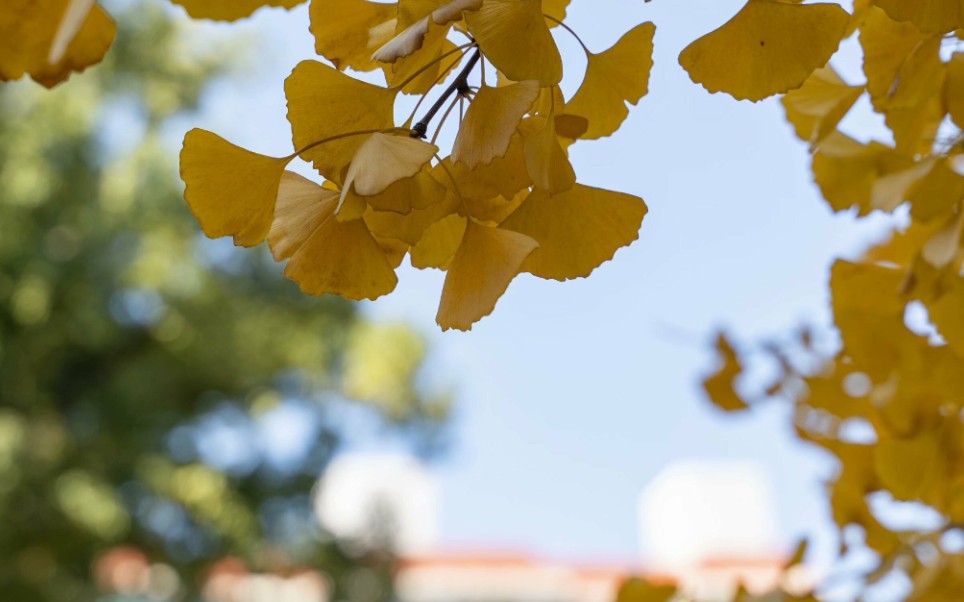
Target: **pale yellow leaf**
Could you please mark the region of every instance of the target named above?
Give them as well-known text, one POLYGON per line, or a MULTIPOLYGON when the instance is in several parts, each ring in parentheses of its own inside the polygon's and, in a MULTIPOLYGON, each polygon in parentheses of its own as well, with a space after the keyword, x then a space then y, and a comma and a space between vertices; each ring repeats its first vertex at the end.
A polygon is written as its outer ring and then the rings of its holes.
POLYGON ((755 101, 799 87, 815 69, 825 65, 836 50, 849 22, 849 14, 834 3, 794 4, 772 0, 751 0, 727 23, 689 45, 679 56, 680 64, 688 71, 691 78, 711 92, 726 92, 735 98, 755 101))

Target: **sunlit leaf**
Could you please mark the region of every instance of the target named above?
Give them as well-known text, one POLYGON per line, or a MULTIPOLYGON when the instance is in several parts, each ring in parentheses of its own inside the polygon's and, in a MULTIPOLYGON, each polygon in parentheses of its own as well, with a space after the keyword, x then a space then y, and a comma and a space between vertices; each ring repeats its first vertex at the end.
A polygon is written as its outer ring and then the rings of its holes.
POLYGON ((234 145, 213 133, 200 129, 193 129, 186 134, 181 154, 180 173, 185 185, 185 199, 208 237, 233 236, 236 245, 252 246, 264 241, 270 228, 282 175, 291 157, 278 158, 261 155, 234 145))
POLYGON ((487 57, 495 67, 513 81, 535 80, 543 86, 554 85, 562 79, 562 59, 543 17, 542 0, 485 0, 479 11, 465 13, 469 30, 487 57))
POLYGON ((630 30, 611 48, 601 53, 589 53, 585 77, 580 87, 565 107, 565 113, 583 117, 588 120, 588 128, 583 137, 593 139, 611 135, 618 129, 628 114, 627 102, 633 106, 647 93, 650 71, 652 67, 653 40, 656 27, 651 23, 643 23, 630 30))
POLYGON ((449 265, 436 320, 443 330, 453 329, 470 330, 474 323, 492 312, 497 302, 517 274, 525 258, 538 247, 538 243, 528 236, 499 228, 483 226, 469 221, 456 254, 449 265))
POLYGON ((117 25, 97 4, 91 7, 68 0, 7 0, 0 9, 0 81, 15 80, 27 75, 44 86, 50 88, 65 80, 72 73, 81 71, 101 61, 114 40, 117 25))
POLYGON ((725 92, 738 99, 757 101, 801 86, 814 70, 825 65, 837 48, 849 22, 849 15, 837 5, 824 3, 806 5, 775 0, 749 0, 742 10, 726 24, 689 45, 680 55, 680 63, 689 73, 694 82, 702 84, 710 92, 725 92))

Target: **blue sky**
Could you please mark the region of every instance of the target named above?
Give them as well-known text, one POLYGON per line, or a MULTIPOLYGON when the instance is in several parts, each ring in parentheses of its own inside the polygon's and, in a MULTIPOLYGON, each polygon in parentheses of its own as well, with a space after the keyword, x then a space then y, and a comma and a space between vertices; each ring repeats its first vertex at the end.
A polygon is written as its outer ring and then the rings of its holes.
MULTIPOLYGON (((572 0, 568 22, 594 51, 606 49, 634 24, 651 19, 657 24, 655 60, 649 92, 616 135, 598 142, 579 142, 571 156, 581 182, 643 196, 650 209, 637 242, 585 279, 565 283, 547 282, 525 275, 516 279, 493 313, 468 333, 440 333, 433 322, 444 274, 403 268, 396 292, 364 307, 375 319, 408 321, 432 340, 432 379, 458 388, 452 452, 438 464, 443 496, 442 535, 444 543, 460 547, 521 549, 549 557, 598 561, 637 559, 636 498, 642 487, 668 464, 681 459, 722 458, 758 462, 770 480, 777 503, 781 544, 788 549, 800 533, 829 530, 820 482, 831 464, 794 440, 784 410, 776 406, 735 419, 721 415, 703 399, 698 380, 711 364, 710 341, 720 326, 749 341, 786 332, 804 323, 825 325, 829 322, 828 266, 836 256, 851 256, 883 229, 884 219, 858 223, 848 216, 832 216, 812 184, 806 147, 794 138, 775 99, 753 104, 711 94, 691 82, 675 59, 686 44, 723 23, 742 6, 741 0, 640 1, 572 0)), ((263 11, 240 27, 272 42, 251 55, 258 68, 250 78, 220 83, 208 101, 200 124, 258 152, 280 154, 291 152, 282 81, 298 60, 314 57, 305 8, 292 11, 263 11)), ((584 60, 575 42, 560 30, 556 33, 568 66, 563 89, 570 95, 580 79, 584 60)), ((851 51, 841 64, 844 75, 860 75, 851 51)), ((860 130, 873 126, 857 117, 849 125, 860 130)))

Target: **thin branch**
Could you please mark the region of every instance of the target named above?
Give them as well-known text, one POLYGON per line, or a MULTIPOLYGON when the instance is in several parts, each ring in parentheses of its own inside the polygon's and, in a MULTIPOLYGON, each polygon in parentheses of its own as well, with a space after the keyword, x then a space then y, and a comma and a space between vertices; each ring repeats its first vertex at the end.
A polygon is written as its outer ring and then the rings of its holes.
POLYGON ((479 61, 481 56, 480 50, 476 49, 472 56, 460 72, 456 78, 436 101, 421 120, 412 127, 412 137, 425 139, 431 121, 452 95, 457 93, 460 95, 464 94, 468 88, 467 80, 471 72, 479 61))

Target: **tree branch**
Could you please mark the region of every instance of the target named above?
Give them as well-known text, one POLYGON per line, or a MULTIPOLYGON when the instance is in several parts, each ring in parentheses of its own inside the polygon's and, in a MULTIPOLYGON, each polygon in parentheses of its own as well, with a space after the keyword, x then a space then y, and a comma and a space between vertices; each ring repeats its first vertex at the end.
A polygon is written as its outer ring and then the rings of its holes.
POLYGON ((414 138, 425 139, 430 122, 453 94, 457 93, 461 95, 465 93, 469 90, 467 80, 473 69, 479 61, 481 56, 480 50, 477 47, 474 53, 453 82, 447 88, 427 112, 423 118, 412 127, 412 132, 411 136, 414 138))

